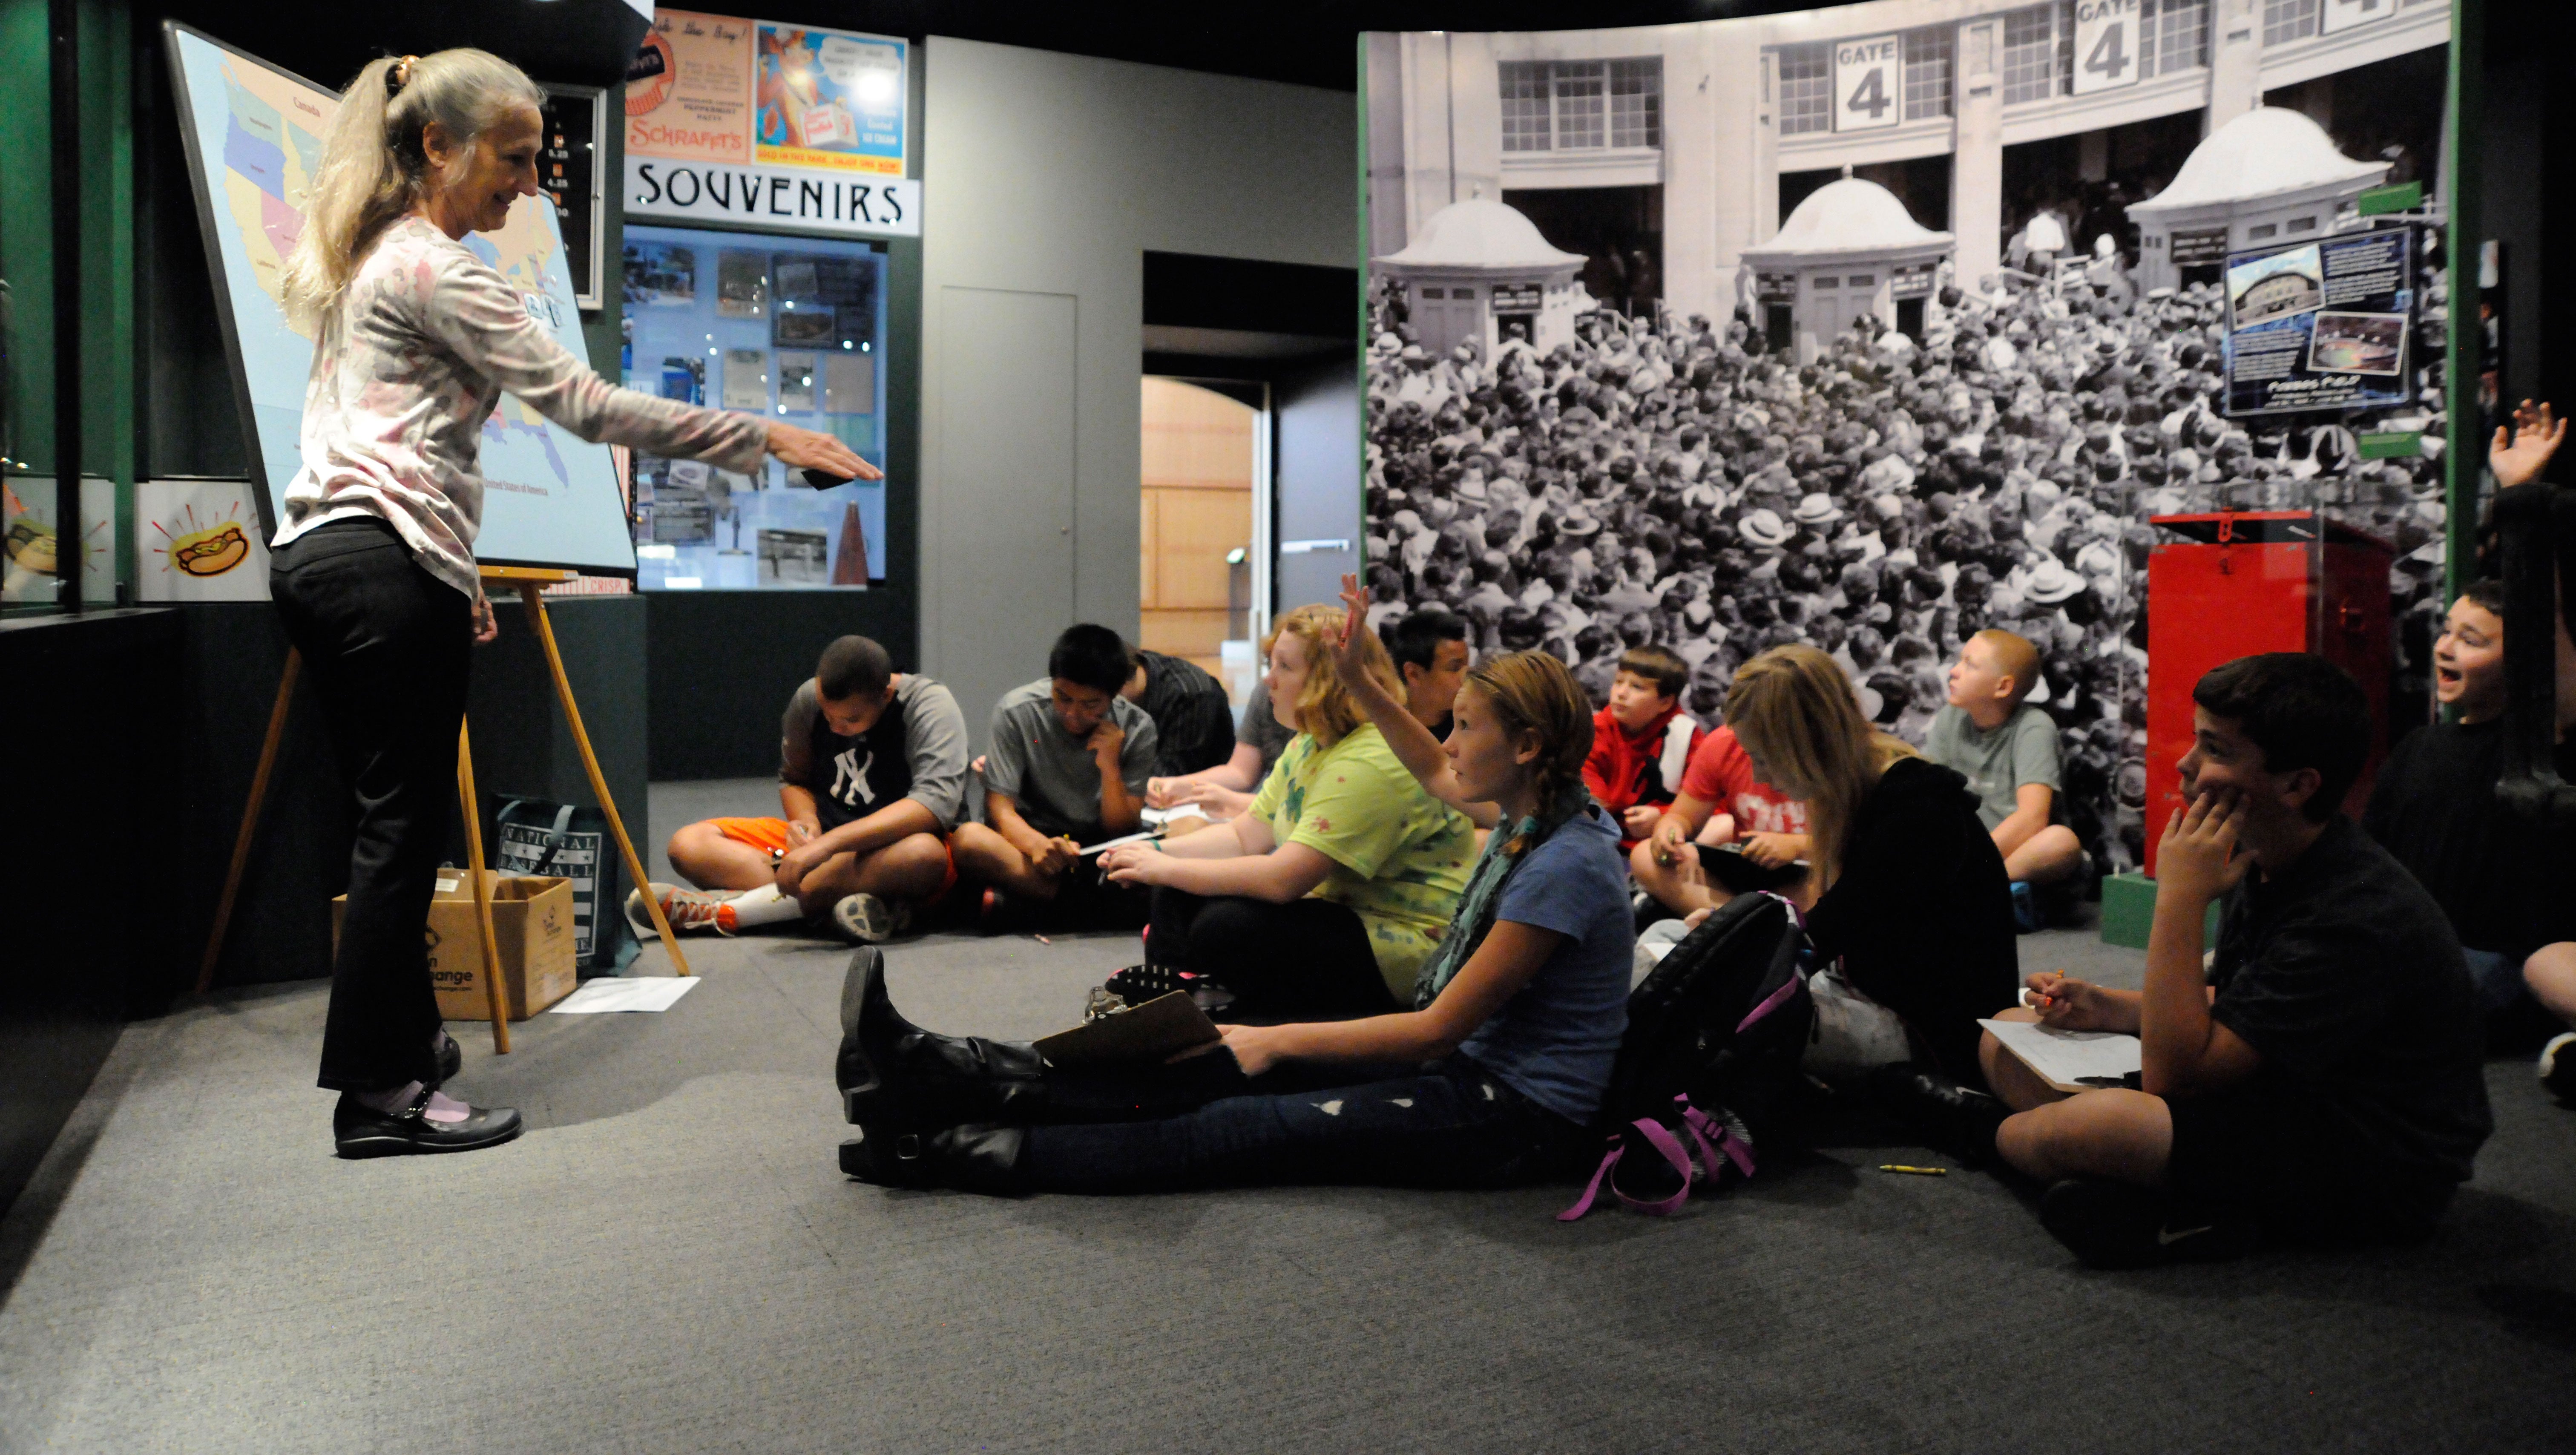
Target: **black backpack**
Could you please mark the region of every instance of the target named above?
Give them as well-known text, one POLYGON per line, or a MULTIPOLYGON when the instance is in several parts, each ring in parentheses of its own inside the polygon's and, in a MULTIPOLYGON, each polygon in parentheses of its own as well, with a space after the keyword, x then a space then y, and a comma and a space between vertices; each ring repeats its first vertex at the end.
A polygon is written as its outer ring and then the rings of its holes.
POLYGON ((1681 1207, 1696 1185, 1714 1191, 1729 1171, 1746 1178, 1755 1170, 1754 1146, 1783 1140, 1800 1087, 1800 1066, 1815 1016, 1806 985, 1806 941, 1798 909, 1778 894, 1737 895, 1683 939, 1630 994, 1627 1028, 1597 1124, 1609 1145, 1582 1198, 1558 1218, 1571 1222, 1589 1211, 1605 1183, 1624 1205, 1649 1214, 1667 1214, 1681 1207), (1625 1181, 1615 1173, 1625 1160, 1631 1169, 1625 1181))

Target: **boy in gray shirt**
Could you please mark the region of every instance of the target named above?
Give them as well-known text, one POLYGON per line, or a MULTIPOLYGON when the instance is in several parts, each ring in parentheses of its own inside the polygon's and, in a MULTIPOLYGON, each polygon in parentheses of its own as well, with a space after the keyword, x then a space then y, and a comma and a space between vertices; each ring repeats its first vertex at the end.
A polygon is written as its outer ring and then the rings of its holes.
MULTIPOLYGON (((966 734, 963 715, 947 687, 918 674, 894 674, 885 649, 863 636, 844 636, 825 649, 814 677, 798 685, 781 722, 780 817, 716 818, 689 825, 674 834, 667 851, 674 868, 699 889, 652 885, 675 929, 729 934, 764 924, 828 914, 844 936, 865 943, 902 933, 913 907, 940 896, 956 880, 947 840, 964 809, 966 734)), ((629 895, 628 914, 643 935, 651 933, 640 895, 629 895)))
POLYGON ((1016 902, 1050 904, 1071 896, 1115 898, 1100 908, 1116 920, 1126 899, 1138 924, 1144 912, 1143 895, 1102 884, 1094 861, 1079 859, 1079 848, 1138 830, 1157 750, 1156 728, 1147 712, 1120 696, 1133 668, 1123 639, 1105 627, 1079 623, 1065 630, 1051 650, 1048 677, 1012 690, 995 706, 985 768, 985 824, 960 824, 953 839, 960 874, 985 886, 988 915, 1016 902))
POLYGON ((2056 723, 2043 711, 2024 700, 2037 682, 2040 663, 2036 646, 2018 634, 1989 628, 1969 638, 1949 673, 1947 703, 1932 717, 1923 751, 1929 760, 1963 774, 1979 803, 1979 815, 2004 857, 2008 876, 2015 884, 2017 913, 2029 899, 2025 885, 2043 885, 2073 877, 2083 862, 2082 846, 2070 828, 2052 821, 2055 798, 2061 787, 2056 723))

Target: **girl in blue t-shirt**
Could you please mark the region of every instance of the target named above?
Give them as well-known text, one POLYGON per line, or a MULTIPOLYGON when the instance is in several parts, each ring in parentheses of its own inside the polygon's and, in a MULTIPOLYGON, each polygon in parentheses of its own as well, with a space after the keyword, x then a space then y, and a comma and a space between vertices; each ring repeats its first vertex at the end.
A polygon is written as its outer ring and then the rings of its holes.
POLYGON ((1426 790, 1493 832, 1407 1010, 1344 1022, 1224 1027, 1220 1046, 1168 1065, 1075 1073, 1047 1067, 1028 1045, 934 1035, 906 1024, 887 1001, 877 952, 862 950, 844 1004, 855 1006, 839 1074, 862 1137, 842 1147, 843 1170, 879 1185, 948 1186, 996 1194, 1046 1190, 1103 1193, 1290 1182, 1495 1187, 1566 1171, 1585 1151, 1624 1028, 1634 932, 1616 826, 1592 801, 1579 776, 1593 735, 1589 701, 1562 661, 1540 651, 1508 654, 1469 673, 1444 745, 1358 664, 1367 598, 1347 576, 1345 633, 1333 646, 1354 699, 1426 790))

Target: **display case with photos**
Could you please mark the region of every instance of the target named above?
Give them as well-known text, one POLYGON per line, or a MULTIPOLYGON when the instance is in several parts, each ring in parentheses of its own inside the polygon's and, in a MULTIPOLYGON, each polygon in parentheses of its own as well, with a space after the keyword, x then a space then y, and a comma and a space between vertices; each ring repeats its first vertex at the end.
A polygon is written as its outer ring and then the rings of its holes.
MULTIPOLYGON (((628 387, 831 432, 880 468, 884 458, 884 254, 868 243, 630 223, 623 232, 624 374, 628 387)), ((634 464, 638 583, 645 590, 863 587, 886 576, 884 486, 857 482, 817 492, 772 459, 750 478, 708 464, 636 454, 634 464)))

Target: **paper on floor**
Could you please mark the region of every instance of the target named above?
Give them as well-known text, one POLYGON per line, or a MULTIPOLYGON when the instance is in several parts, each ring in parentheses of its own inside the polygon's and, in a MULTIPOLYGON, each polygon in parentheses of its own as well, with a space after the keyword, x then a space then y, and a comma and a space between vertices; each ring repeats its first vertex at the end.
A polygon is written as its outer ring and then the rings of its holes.
POLYGON ((697 977, 655 976, 647 977, 602 977, 587 982, 551 1008, 551 1014, 578 1014, 617 1012, 660 1012, 668 1010, 678 999, 700 983, 697 977))
POLYGON ((2053 1029, 2034 1022, 1982 1020, 1978 1023, 1996 1036, 1999 1042, 2049 1082, 2071 1086, 2088 1077, 2119 1078, 2142 1069, 2142 1043, 2137 1036, 2110 1032, 2072 1032, 2053 1029))

